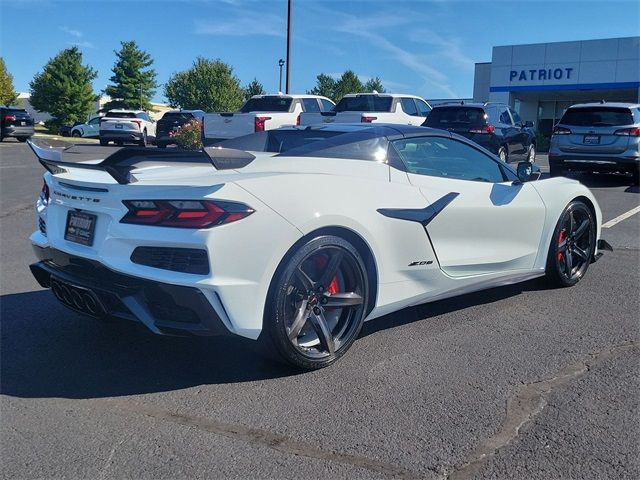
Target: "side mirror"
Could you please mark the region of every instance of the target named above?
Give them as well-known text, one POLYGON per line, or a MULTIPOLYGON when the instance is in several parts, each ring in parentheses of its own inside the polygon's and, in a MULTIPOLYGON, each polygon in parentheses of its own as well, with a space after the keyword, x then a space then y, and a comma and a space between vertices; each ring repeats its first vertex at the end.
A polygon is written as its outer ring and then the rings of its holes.
POLYGON ((532 128, 534 127, 534 123, 532 121, 526 120, 528 121, 525 121, 523 125, 524 125, 525 128, 532 128))
POLYGON ((536 164, 525 161, 517 163, 517 173, 518 179, 522 182, 534 181, 539 179, 541 175, 540 168, 536 164))

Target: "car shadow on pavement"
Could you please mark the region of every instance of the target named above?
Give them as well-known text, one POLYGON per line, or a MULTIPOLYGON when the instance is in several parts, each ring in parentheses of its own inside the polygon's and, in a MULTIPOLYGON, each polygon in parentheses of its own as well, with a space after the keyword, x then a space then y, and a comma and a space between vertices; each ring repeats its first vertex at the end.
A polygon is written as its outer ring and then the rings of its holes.
POLYGON ((579 181, 586 186, 590 188, 602 188, 627 187, 624 191, 627 193, 640 193, 640 190, 637 183, 631 175, 604 173, 572 172, 568 172, 565 176, 579 181))
POLYGON ((284 365, 265 359, 254 349, 249 341, 233 337, 174 337, 154 335, 138 324, 126 321, 104 322, 77 314, 60 305, 48 290, 0 296, 0 394, 28 398, 92 398, 120 396, 176 390, 201 385, 246 382, 295 375, 301 372, 284 365))
MULTIPOLYGON (((0 296, 0 394, 25 398, 44 398, 55 397, 80 399, 123 396, 177 390, 201 385, 249 382, 298 375, 301 371, 265 358, 254 348, 254 342, 235 337, 166 337, 153 335, 140 325, 124 321, 105 322, 78 315, 59 304, 48 290, 0 296)), ((535 280, 519 284, 502 287, 410 308, 367 322, 360 336, 367 336, 380 331, 477 305, 493 302, 516 295, 523 291, 546 289, 544 282, 535 280)))

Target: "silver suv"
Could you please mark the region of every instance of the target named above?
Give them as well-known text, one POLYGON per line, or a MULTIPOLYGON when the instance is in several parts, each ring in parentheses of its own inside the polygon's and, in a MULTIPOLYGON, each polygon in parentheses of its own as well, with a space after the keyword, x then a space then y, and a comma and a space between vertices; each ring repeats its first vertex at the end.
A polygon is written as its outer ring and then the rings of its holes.
POLYGON ((566 110, 561 120, 554 128, 550 143, 549 156, 550 176, 558 176, 568 170, 591 171, 630 172, 637 183, 640 173, 640 104, 602 102, 573 105, 566 110))

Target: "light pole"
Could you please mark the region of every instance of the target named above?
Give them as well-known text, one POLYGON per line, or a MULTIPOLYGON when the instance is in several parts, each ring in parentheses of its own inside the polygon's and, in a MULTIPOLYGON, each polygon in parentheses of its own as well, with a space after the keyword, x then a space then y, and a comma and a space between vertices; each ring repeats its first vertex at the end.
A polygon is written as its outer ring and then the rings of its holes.
POLYGON ((292 0, 288 0, 287 30, 287 39, 286 62, 286 93, 289 94, 290 92, 290 83, 291 49, 291 28, 292 6, 292 0))
POLYGON ((283 66, 285 65, 285 61, 283 59, 279 59, 278 63, 279 67, 279 93, 282 93, 282 82, 283 66))

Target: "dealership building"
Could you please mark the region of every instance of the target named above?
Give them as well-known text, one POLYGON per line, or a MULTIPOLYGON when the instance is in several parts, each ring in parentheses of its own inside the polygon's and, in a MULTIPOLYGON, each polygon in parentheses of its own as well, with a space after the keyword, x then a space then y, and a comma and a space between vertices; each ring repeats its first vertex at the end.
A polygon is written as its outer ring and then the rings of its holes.
POLYGON ((473 95, 476 102, 502 102, 512 106, 524 120, 531 120, 542 133, 549 137, 553 125, 559 120, 566 108, 573 104, 593 101, 628 102, 640 103, 640 37, 621 38, 493 47, 491 63, 476 63, 473 95))

